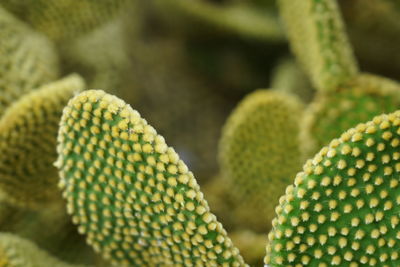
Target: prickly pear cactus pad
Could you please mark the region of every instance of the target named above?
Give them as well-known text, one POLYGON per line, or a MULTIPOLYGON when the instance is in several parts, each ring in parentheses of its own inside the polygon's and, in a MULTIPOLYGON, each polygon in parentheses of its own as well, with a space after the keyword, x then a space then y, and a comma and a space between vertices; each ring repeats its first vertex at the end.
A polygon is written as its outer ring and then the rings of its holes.
POLYGON ((9 200, 21 205, 33 207, 43 204, 60 195, 57 189, 57 169, 52 166, 57 157, 56 152, 56 140, 59 122, 61 117, 63 108, 68 102, 75 92, 82 90, 84 86, 83 80, 77 75, 72 75, 58 81, 44 86, 25 95, 6 110, 4 115, 0 121, 0 190, 7 194, 9 200))
POLYGON ((314 144, 308 149, 312 150, 311 155, 317 152, 317 150, 323 146, 327 145, 329 141, 338 136, 346 130, 357 125, 358 123, 370 120, 375 116, 380 114, 393 112, 400 108, 400 84, 389 79, 369 74, 361 74, 343 86, 336 92, 328 94, 319 94, 314 102, 307 110, 302 131, 303 136, 311 135, 314 144))
POLYGON ((58 62, 58 56, 52 43, 45 36, 35 32, 26 25, 15 18, 0 6, 0 116, 2 116, 6 108, 13 102, 29 91, 38 87, 46 83, 57 79, 59 73, 58 62))
POLYGON ((219 148, 219 154, 222 175, 231 181, 232 194, 236 200, 237 210, 236 218, 241 224, 258 231, 264 232, 271 228, 270 223, 274 215, 274 209, 278 202, 279 197, 283 194, 287 185, 292 183, 291 177, 301 170, 302 159, 300 150, 299 129, 299 123, 303 109, 303 106, 298 99, 289 95, 269 90, 258 90, 245 98, 232 113, 224 127, 219 148))
POLYGON ((67 264, 50 255, 46 252, 40 249, 40 248, 30 241, 19 237, 16 235, 8 233, 0 233, 0 266, 3 267, 80 267, 84 267, 80 265, 73 265, 67 264))
POLYGON ((79 225, 79 231, 86 234, 88 243, 112 263, 119 266, 124 265, 142 266, 146 265, 172 266, 245 266, 237 248, 233 245, 222 226, 210 212, 207 204, 193 175, 172 148, 167 146, 164 139, 132 108, 116 97, 99 90, 90 90, 82 93, 72 99, 64 110, 60 126, 58 141, 59 158, 55 165, 60 169, 60 184, 67 202, 67 208, 72 217, 73 222, 79 225))
POLYGON ((318 90, 325 91, 331 91, 336 89, 338 85, 357 74, 358 69, 351 46, 348 40, 340 11, 336 0, 279 0, 278 3, 280 12, 285 25, 290 43, 294 52, 315 86, 318 90))
POLYGON ((398 240, 400 227, 399 205, 400 201, 399 187, 400 157, 399 147, 400 141, 400 110, 394 113, 375 117, 372 121, 362 124, 343 133, 339 139, 334 139, 311 160, 306 163, 302 172, 297 174, 294 185, 289 186, 276 209, 277 215, 273 222, 273 229, 270 233, 265 263, 270 266, 400 266, 400 244, 398 240))

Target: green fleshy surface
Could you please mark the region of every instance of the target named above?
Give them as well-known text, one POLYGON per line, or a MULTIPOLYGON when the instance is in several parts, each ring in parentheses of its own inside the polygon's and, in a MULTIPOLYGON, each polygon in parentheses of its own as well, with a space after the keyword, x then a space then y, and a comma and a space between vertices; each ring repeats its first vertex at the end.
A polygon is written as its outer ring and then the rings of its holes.
POLYGON ((146 264, 163 266, 178 265, 191 266, 195 265, 246 266, 242 258, 228 237, 222 226, 210 212, 207 204, 193 175, 172 148, 166 145, 164 139, 135 111, 121 100, 100 90, 86 91, 72 99, 64 110, 59 133, 59 158, 56 164, 60 170, 61 179, 60 184, 67 202, 67 209, 80 232, 86 234, 88 243, 106 259, 119 266, 124 265, 142 266, 146 264))
POLYGON ((333 141, 305 164, 303 171, 297 174, 294 184, 286 188, 286 195, 280 199, 280 204, 276 209, 277 215, 273 222, 273 229, 269 235, 269 242, 265 262, 269 266, 382 266, 396 266, 400 264, 399 252, 400 246, 398 239, 400 227, 399 206, 400 201, 399 190, 400 154, 398 150, 400 142, 400 110, 395 113, 376 117, 371 121, 349 130, 333 141))

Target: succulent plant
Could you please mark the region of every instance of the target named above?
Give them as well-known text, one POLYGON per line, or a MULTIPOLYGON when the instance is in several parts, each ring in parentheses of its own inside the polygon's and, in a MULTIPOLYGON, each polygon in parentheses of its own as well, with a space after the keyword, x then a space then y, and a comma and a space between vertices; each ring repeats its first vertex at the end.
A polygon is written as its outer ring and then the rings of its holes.
POLYGON ((78 2, 71 0, 31 0, 23 1, 5 0, 0 4, 13 13, 19 18, 29 24, 38 31, 43 33, 53 40, 60 42, 66 41, 72 39, 89 32, 99 26, 117 16, 124 7, 126 7, 129 1, 121 0, 116 1, 112 0, 93 1, 89 0, 82 0, 78 2))
POLYGON ((19 237, 10 233, 0 233, 0 266, 9 267, 84 267, 81 265, 72 265, 65 263, 50 255, 46 252, 40 249, 40 248, 30 241, 19 237))
POLYGON ((259 90, 249 95, 241 102, 228 119, 224 127, 219 148, 219 155, 222 175, 231 181, 232 194, 237 206, 235 217, 244 225, 251 226, 253 230, 265 231, 271 227, 268 223, 272 220, 273 212, 279 198, 284 192, 285 187, 291 182, 290 178, 300 170, 302 159, 300 148, 300 142, 298 134, 300 127, 299 121, 304 107, 297 98, 277 92, 265 90, 259 90))
POLYGON ((400 61, 396 53, 399 4, 394 0, 344 0, 277 0, 291 47, 307 77, 289 60, 279 60, 287 51, 285 36, 281 29, 274 0, 173 0, 135 1, 2 0, 0 11, 0 267, 74 266, 70 264, 88 264, 92 266, 259 266, 265 253, 266 233, 272 227, 267 246, 266 266, 400 266, 398 239, 399 218, 396 206, 400 201, 397 191, 400 168, 400 111, 359 124, 382 112, 392 112, 400 107, 400 85, 388 79, 359 71, 371 71, 365 63, 380 62, 372 71, 396 78, 400 61), (305 155, 313 154, 330 140, 331 143, 305 164, 303 171, 297 174, 305 155), (223 129, 219 148, 218 138, 227 115, 238 102, 223 129), (341 11, 348 20, 350 36, 346 33, 341 11), (297 95, 307 104, 314 97, 308 108, 287 92, 297 95), (125 99, 149 121, 123 101, 109 93, 118 95, 125 99), (76 75, 56 80, 71 72, 79 72, 85 80, 76 75), (250 92, 269 83, 273 89, 250 92), (107 92, 96 90, 74 93, 89 88, 105 88, 107 92), (355 41, 356 59, 348 39, 355 41), (277 67, 269 79, 269 73, 277 62, 277 67), (220 168, 216 159, 218 147, 220 168))
POLYGON ((364 73, 357 76, 345 85, 341 86, 338 91, 327 94, 319 94, 307 111, 304 120, 304 126, 302 129, 304 136, 311 135, 314 141, 311 147, 305 148, 311 151, 311 154, 315 153, 321 147, 328 144, 330 140, 338 136, 344 131, 356 125, 360 122, 365 122, 382 113, 388 113, 393 112, 400 107, 400 84, 389 79, 374 75, 364 73))
POLYGON ((342 131, 355 126, 358 122, 366 121, 383 112, 387 113, 395 111, 400 105, 399 99, 400 95, 400 84, 385 78, 369 74, 360 73, 357 66, 357 62, 353 55, 352 48, 348 42, 342 17, 338 7, 337 1, 320 1, 312 0, 291 2, 286 0, 278 0, 280 10, 288 30, 289 39, 293 50, 300 62, 303 66, 317 89, 317 93, 313 102, 306 111, 302 133, 303 137, 314 138, 314 144, 305 142, 304 149, 307 155, 312 155, 319 148, 325 145, 333 138, 339 135, 342 131))
POLYGON ((46 83, 56 79, 59 75, 58 56, 52 43, 44 36, 35 32, 27 25, 21 22, 0 6, 0 101, 0 118, 8 106, 24 94, 46 83))
POLYGON ((357 74, 358 68, 347 36, 345 33, 344 24, 336 1, 328 0, 308 0, 304 1, 278 0, 279 8, 280 12, 285 24, 290 43, 294 52, 301 63, 304 67, 314 86, 321 91, 330 91, 334 90, 342 83, 357 74))
POLYGON ((58 149, 59 157, 55 165, 60 169, 61 182, 60 186, 67 201, 67 209, 80 232, 86 234, 88 243, 97 251, 114 264, 123 265, 170 265, 243 266, 244 262, 221 225, 210 211, 208 206, 193 175, 172 148, 167 146, 164 139, 134 110, 118 98, 99 90, 90 90, 82 93, 72 99, 64 110, 61 121, 58 139, 58 149))
POLYGON ((56 168, 51 165, 57 159, 56 148, 56 140, 59 122, 63 108, 71 97, 78 91, 83 89, 84 81, 77 75, 72 75, 58 81, 43 86, 23 96, 16 102, 11 105, 0 120, 0 190, 7 195, 7 200, 23 206, 38 207, 52 200, 57 199, 59 194, 57 190, 58 177, 56 168))
POLYGON ((382 266, 391 266, 399 264, 400 260, 398 255, 399 245, 396 237, 399 230, 399 219, 397 205, 400 201, 398 194, 400 163, 400 154, 398 150, 399 140, 400 111, 391 114, 378 116, 366 123, 362 123, 343 133, 339 139, 332 140, 329 146, 322 148, 312 160, 307 161, 302 172, 297 174, 294 184, 287 187, 285 196, 280 199, 280 205, 276 208, 277 216, 273 221, 273 229, 270 234, 265 263, 271 266, 330 266, 334 265, 345 266, 377 265, 382 266))

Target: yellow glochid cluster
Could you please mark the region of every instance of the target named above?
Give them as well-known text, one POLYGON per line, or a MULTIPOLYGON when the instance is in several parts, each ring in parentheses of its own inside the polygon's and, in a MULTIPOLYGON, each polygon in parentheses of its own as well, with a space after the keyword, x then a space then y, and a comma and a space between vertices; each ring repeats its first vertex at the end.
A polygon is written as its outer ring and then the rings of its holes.
POLYGON ((123 101, 100 90, 88 90, 73 98, 63 112, 58 138, 58 148, 59 158, 55 164, 60 170, 60 186, 67 201, 67 210, 72 216, 73 222, 78 225, 78 230, 87 236, 87 242, 113 264, 120 266, 141 266, 145 265, 170 266, 246 266, 237 248, 234 247, 225 230, 210 211, 208 206, 193 175, 174 150, 166 145, 165 141, 139 114, 123 101))
POLYGON ((83 90, 84 82, 78 75, 70 75, 63 79, 43 86, 23 96, 8 108, 0 121, 0 190, 6 194, 8 200, 20 205, 34 207, 46 203, 51 199, 58 197, 57 186, 57 169, 52 166, 57 157, 56 148, 58 126, 62 113, 63 108, 77 91, 83 90))
POLYGON ((303 171, 298 173, 293 184, 287 187, 286 194, 282 196, 276 209, 276 216, 273 222, 273 229, 269 234, 269 240, 265 262, 268 266, 316 266, 320 267, 329 266, 378 266, 387 267, 400 265, 400 214, 399 210, 400 198, 399 190, 400 156, 399 148, 400 142, 400 110, 395 113, 377 116, 367 123, 361 123, 344 133, 337 139, 333 139, 328 146, 323 148, 303 166, 303 171))
POLYGON ((279 198, 284 192, 285 187, 293 181, 289 180, 301 169, 302 156, 300 150, 299 129, 303 106, 297 98, 282 93, 269 90, 258 90, 245 98, 232 113, 224 126, 219 148, 219 156, 221 168, 221 174, 229 180, 232 188, 231 193, 236 201, 235 218, 242 225, 247 226, 251 229, 263 232, 268 230, 279 198))
POLYGON ((3 267, 85 267, 81 265, 71 265, 63 262, 52 256, 40 248, 32 242, 26 239, 21 238, 16 235, 9 233, 0 233, 0 266, 3 267))
POLYGON ((8 106, 24 94, 48 82, 55 80, 59 76, 58 57, 53 45, 45 36, 35 32, 26 25, 15 18, 0 6, 0 118, 8 106))
POLYGON ((343 82, 357 74, 358 68, 353 53, 352 49, 345 32, 345 27, 338 6, 337 1, 331 0, 304 0, 300 1, 286 0, 279 0, 278 3, 280 12, 286 27, 288 37, 294 53, 304 67, 314 86, 317 90, 324 91, 330 91, 334 90, 343 82))
POLYGON ((308 150, 307 154, 311 156, 317 152, 319 148, 327 145, 329 141, 338 136, 346 130, 356 126, 358 123, 370 120, 375 116, 384 113, 390 113, 396 111, 400 106, 400 84, 389 79, 370 74, 362 73, 342 86, 337 91, 330 93, 319 93, 314 101, 305 112, 304 125, 302 128, 302 134, 304 138, 308 135, 313 144, 304 150, 308 150))
POLYGON ((83 34, 87 33, 104 23, 116 17, 119 13, 129 2, 125 0, 103 0, 99 1, 87 0, 73 1, 75 0, 27 0, 23 1, 3 0, 1 4, 3 6, 22 20, 31 25, 34 29, 47 35, 49 38, 58 42, 68 41, 83 34))

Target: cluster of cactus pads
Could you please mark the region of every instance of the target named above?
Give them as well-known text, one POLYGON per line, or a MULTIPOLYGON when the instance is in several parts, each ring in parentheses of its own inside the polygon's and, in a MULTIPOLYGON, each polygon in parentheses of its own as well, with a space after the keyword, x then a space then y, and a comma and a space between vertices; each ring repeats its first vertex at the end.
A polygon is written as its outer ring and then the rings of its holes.
MULTIPOLYGON (((157 0, 147 3, 140 1, 83 1, 59 0, 21 1, 5 0, 0 5, 0 267, 176 266, 250 266, 264 264, 269 267, 288 266, 400 266, 400 178, 400 84, 388 78, 360 71, 337 0, 276 0, 277 8, 267 0, 254 6, 233 1, 222 4, 205 1, 157 0), (277 9, 283 22, 290 46, 300 65, 289 59, 280 62, 271 81, 271 89, 259 89, 239 97, 223 127, 216 126, 230 107, 221 95, 215 97, 205 88, 210 81, 190 68, 190 49, 206 35, 219 33, 227 38, 276 43, 285 41, 279 25, 277 9), (192 147, 202 155, 193 156, 187 150, 187 133, 179 135, 179 131, 191 129, 191 124, 179 126, 179 121, 192 117, 198 123, 193 127, 196 137, 220 135, 219 140, 203 140, 192 147), (173 134, 176 151, 140 113, 142 109, 160 126, 159 133, 173 134), (195 105, 196 97, 207 97, 210 102, 221 104, 221 109, 195 105), (175 31, 162 37, 149 30, 153 23, 175 31), (200 37, 193 37, 190 27, 201 29, 200 37), (135 15, 132 26, 125 10, 135 15), (131 79, 125 77, 131 68, 135 71, 131 79), (115 95, 129 96, 126 102, 115 95), (187 88, 195 88, 195 94, 188 93, 187 88), (127 32, 135 36, 130 39, 124 36, 127 32), (94 86, 115 88, 88 89, 94 86), (159 103, 169 104, 158 108, 159 103)), ((235 79, 225 77, 216 82, 222 85, 235 79)), ((389 0, 383 4, 399 8, 389 0)))

